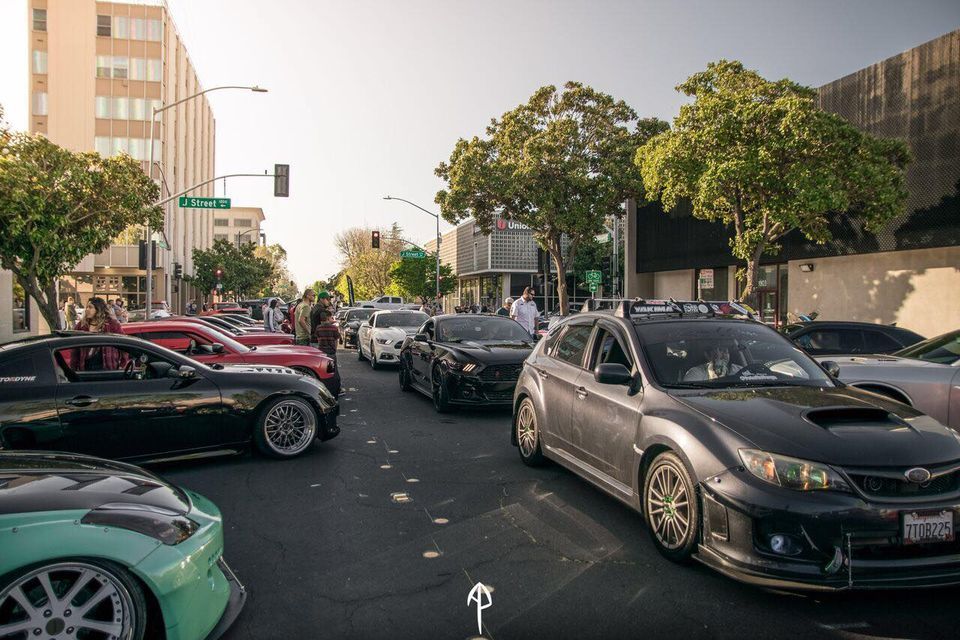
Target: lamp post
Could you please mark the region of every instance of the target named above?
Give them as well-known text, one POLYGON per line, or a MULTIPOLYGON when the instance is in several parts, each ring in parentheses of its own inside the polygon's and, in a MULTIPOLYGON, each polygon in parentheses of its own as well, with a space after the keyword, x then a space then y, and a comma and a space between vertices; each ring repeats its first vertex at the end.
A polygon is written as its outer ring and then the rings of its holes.
MULTIPOLYGON (((240 247, 240 239, 245 236, 253 232, 258 231, 257 228, 254 227, 240 234, 238 231, 236 240, 238 250, 240 247)), ((265 247, 265 234, 260 232, 260 238, 262 238, 264 242, 265 247)))
POLYGON ((439 220, 440 216, 414 203, 402 198, 393 197, 388 195, 383 197, 384 200, 397 200, 408 204, 428 214, 436 219, 436 236, 437 240, 436 255, 436 299, 439 303, 440 295, 440 248, 441 240, 439 220))
MULTIPOLYGON (((213 91, 228 89, 234 89, 247 90, 264 94, 268 90, 257 86, 245 86, 225 85, 207 89, 160 107, 152 107, 150 124, 149 163, 150 168, 148 174, 151 180, 153 179, 155 162, 154 153, 154 147, 156 115, 178 105, 213 91)), ((147 245, 145 270, 146 274, 146 290, 145 313, 146 319, 149 320, 151 315, 153 290, 152 284, 153 268, 153 254, 149 221, 146 225, 146 241, 147 245)))

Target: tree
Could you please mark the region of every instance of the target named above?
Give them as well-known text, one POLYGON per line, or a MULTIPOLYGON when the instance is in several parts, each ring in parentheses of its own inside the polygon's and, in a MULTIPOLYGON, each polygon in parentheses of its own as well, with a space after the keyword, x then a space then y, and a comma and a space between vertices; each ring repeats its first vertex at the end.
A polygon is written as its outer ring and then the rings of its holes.
POLYGON ((733 226, 731 245, 733 256, 746 262, 744 298, 754 293, 762 254, 779 250, 778 241, 796 228, 809 240, 822 244, 832 239, 828 226, 830 215, 843 214, 862 218, 868 230, 875 231, 904 208, 906 196, 904 169, 909 161, 909 152, 903 141, 873 138, 838 116, 818 109, 815 90, 787 80, 769 81, 735 61, 720 60, 676 88, 695 100, 682 106, 671 130, 654 137, 635 154, 648 195, 661 200, 666 210, 674 208, 681 199, 691 200, 694 217, 733 226))
POLYGON ((258 293, 259 297, 279 297, 284 300, 294 299, 297 295, 298 291, 287 266, 287 252, 279 243, 266 246, 258 246, 255 251, 255 255, 270 262, 272 275, 258 293))
POLYGON ((604 243, 592 238, 582 243, 575 257, 573 267, 577 280, 578 286, 586 287, 585 275, 588 270, 598 270, 603 272, 605 289, 613 286, 613 274, 618 273, 622 274, 624 266, 624 249, 622 241, 618 255, 617 265, 611 266, 612 258, 612 239, 604 243))
POLYGON ((43 136, 9 132, 3 123, 0 110, 0 229, 0 266, 12 272, 17 283, 38 305, 41 314, 50 327, 57 327, 58 307, 57 282, 87 255, 105 250, 116 236, 132 225, 140 225, 148 222, 157 227, 162 225, 162 209, 153 204, 159 199, 159 188, 145 175, 140 163, 125 155, 103 159, 98 153, 73 152, 55 145, 43 136))
POLYGON ((251 243, 242 243, 239 248, 233 243, 223 239, 215 241, 210 249, 194 248, 193 255, 194 275, 184 279, 192 283, 199 289, 204 292, 213 290, 218 282, 216 275, 217 270, 223 271, 219 281, 223 286, 223 293, 232 292, 238 300, 246 294, 259 291, 274 279, 273 264, 266 258, 256 255, 256 247, 251 243))
MULTIPOLYGON (((412 300, 419 298, 432 299, 436 296, 436 254, 427 253, 424 259, 401 259, 393 263, 390 273, 391 280, 400 290, 402 296, 412 300)), ((444 295, 449 294, 456 289, 456 277, 451 267, 441 263, 440 268, 440 292, 444 295)))
POLYGON ((353 227, 336 234, 334 241, 340 256, 343 277, 337 283, 337 290, 346 295, 346 276, 350 276, 354 284, 356 299, 363 300, 385 294, 394 295, 401 295, 400 291, 393 283, 390 276, 390 271, 405 243, 401 238, 402 230, 395 222, 389 231, 381 231, 380 249, 373 249, 371 245, 371 235, 374 228, 360 227, 353 227))

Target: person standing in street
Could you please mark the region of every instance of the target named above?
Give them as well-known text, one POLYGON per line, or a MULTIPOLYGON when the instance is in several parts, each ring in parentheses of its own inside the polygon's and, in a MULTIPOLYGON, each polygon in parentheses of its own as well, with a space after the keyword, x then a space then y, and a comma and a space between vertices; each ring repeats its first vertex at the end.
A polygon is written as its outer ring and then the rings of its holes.
POLYGON ((116 298, 114 305, 114 313, 116 318, 118 322, 122 324, 128 322, 130 316, 124 306, 123 298, 116 298))
POLYGON ((311 328, 310 324, 312 307, 315 299, 315 292, 311 289, 307 289, 296 309, 294 317, 295 344, 309 346, 311 339, 311 328))
POLYGON ((73 328, 76 324, 78 319, 77 314, 77 308, 73 296, 69 296, 65 305, 65 316, 67 328, 73 328))
POLYGON ((504 301, 502 306, 497 310, 496 314, 502 316, 510 317, 511 309, 514 301, 512 297, 507 297, 504 301))
POLYGON ((66 330, 68 327, 66 319, 65 310, 65 302, 60 302, 58 306, 58 312, 57 329, 62 330, 66 330))
POLYGON ((278 307, 279 302, 277 298, 273 298, 269 300, 269 305, 264 313, 264 326, 266 331, 271 332, 279 332, 282 321, 282 314, 278 307))
POLYGON ((536 303, 534 299, 535 291, 533 288, 528 286, 524 290, 522 297, 514 301, 510 310, 510 317, 516 321, 527 330, 531 337, 535 336, 537 318, 539 314, 536 303))
POLYGON ((325 309, 321 308, 319 315, 319 321, 314 330, 314 340, 317 348, 336 361, 337 355, 337 346, 339 338, 339 330, 333 320, 334 316, 325 309))

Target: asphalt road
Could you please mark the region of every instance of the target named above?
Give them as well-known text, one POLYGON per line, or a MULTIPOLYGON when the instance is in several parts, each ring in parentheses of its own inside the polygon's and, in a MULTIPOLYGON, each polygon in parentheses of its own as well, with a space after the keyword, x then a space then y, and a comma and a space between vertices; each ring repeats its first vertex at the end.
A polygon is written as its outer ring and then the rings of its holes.
POLYGON ((341 435, 293 461, 273 461, 254 454, 232 459, 159 468, 160 473, 213 499, 222 509, 226 525, 226 557, 249 591, 247 606, 227 639, 412 638, 468 638, 478 635, 476 607, 467 606, 468 591, 479 580, 491 588, 493 604, 483 612, 484 635, 489 638, 780 638, 960 638, 960 618, 955 613, 960 589, 816 595, 785 594, 739 584, 696 564, 678 567, 659 556, 645 534, 640 516, 559 467, 526 468, 509 442, 510 414, 505 411, 466 411, 438 416, 425 396, 400 391, 395 370, 373 371, 351 351, 339 355, 346 394, 342 398, 341 435))

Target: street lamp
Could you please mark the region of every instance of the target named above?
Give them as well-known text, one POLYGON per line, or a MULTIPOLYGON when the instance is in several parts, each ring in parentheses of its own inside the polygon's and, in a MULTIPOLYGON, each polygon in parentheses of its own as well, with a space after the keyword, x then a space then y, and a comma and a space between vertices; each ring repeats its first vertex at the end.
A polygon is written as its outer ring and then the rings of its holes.
MULTIPOLYGON (((269 90, 256 85, 250 86, 225 85, 207 89, 160 107, 152 107, 150 125, 149 162, 149 178, 153 180, 155 162, 154 153, 154 147, 156 115, 178 105, 213 91, 228 89, 248 90, 259 93, 265 93, 269 90)), ((147 243, 146 262, 146 293, 145 316, 149 320, 151 315, 153 290, 152 283, 153 261, 150 224, 148 220, 146 226, 146 239, 147 243)))
MULTIPOLYGON (((240 244, 240 239, 245 236, 253 232, 258 231, 256 227, 254 227, 242 233, 237 232, 237 247, 239 250, 240 244)), ((262 239, 265 247, 265 234, 260 232, 260 238, 262 239)))
POLYGON ((384 200, 397 200, 408 204, 428 214, 436 219, 436 236, 437 240, 436 255, 436 298, 438 302, 440 298, 440 248, 441 240, 439 220, 440 216, 414 203, 402 198, 393 197, 388 195, 383 197, 384 200))

